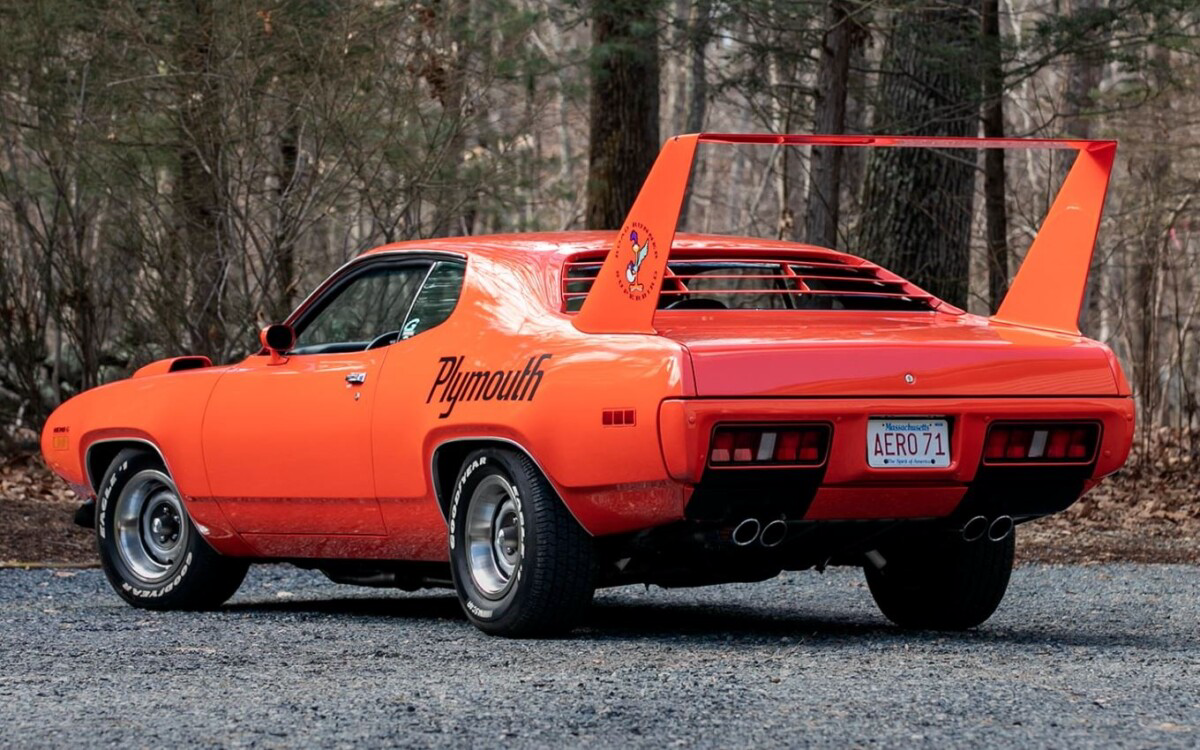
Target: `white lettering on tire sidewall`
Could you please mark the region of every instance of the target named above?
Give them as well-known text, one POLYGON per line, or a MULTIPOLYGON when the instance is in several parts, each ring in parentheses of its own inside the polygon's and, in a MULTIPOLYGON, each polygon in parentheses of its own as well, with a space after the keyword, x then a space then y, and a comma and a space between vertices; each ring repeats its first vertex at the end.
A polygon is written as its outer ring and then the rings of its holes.
MULTIPOLYGON (((488 456, 480 456, 465 467, 456 483, 448 512, 449 530, 449 545, 452 552, 456 549, 456 533, 458 526, 459 507, 462 502, 468 480, 477 471, 488 464, 488 456)), ((492 620, 497 614, 497 609, 481 607, 470 595, 474 585, 466 581, 465 608, 475 617, 482 620, 492 620)), ((514 481, 512 487, 512 496, 518 513, 524 520, 523 501, 514 481)), ((524 566, 518 562, 512 591, 520 584, 524 566)), ((524 550, 526 543, 526 529, 523 522, 520 526, 520 549, 524 550)))
MULTIPOLYGON (((189 550, 177 573, 164 585, 156 588, 144 588, 128 581, 123 573, 121 574, 122 582, 121 586, 122 590, 132 597, 146 599, 158 598, 169 594, 179 586, 187 575, 191 567, 193 559, 193 553, 189 550)), ((107 512, 111 496, 117 484, 118 478, 128 469, 129 461, 125 460, 111 475, 109 481, 103 489, 99 502, 97 528, 101 540, 107 540, 107 512)))
POLYGON ((457 513, 465 485, 471 475, 481 467, 487 464, 487 456, 481 456, 470 463, 462 473, 455 487, 448 515, 449 523, 449 545, 451 550, 455 550, 456 544, 455 533, 457 526, 457 513))
POLYGON ((118 475, 125 471, 128 466, 128 460, 126 460, 116 470, 112 472, 108 483, 103 489, 99 506, 97 527, 99 535, 102 540, 107 538, 106 520, 108 504, 113 490, 117 482, 118 475))
MULTIPOLYGON (((496 615, 497 609, 485 609, 476 604, 468 595, 466 607, 473 615, 482 620, 492 619, 496 615)), ((515 592, 521 581, 522 572, 524 568, 522 554, 522 560, 518 562, 513 583, 509 593, 515 592)), ((523 520, 522 502, 519 493, 514 483, 512 487, 513 493, 513 499, 517 507, 517 512, 523 520)), ((525 540, 525 526, 523 522, 520 526, 520 549, 524 550, 525 540)))
POLYGON ((154 589, 148 589, 135 586, 127 581, 122 581, 122 589, 131 596, 138 598, 157 598, 171 593, 183 580, 190 569, 192 561, 192 552, 188 551, 182 566, 173 578, 164 586, 154 589))
POLYGON ((468 598, 466 604, 467 609, 475 616, 480 619, 491 619, 494 614, 494 610, 480 608, 473 600, 468 598))

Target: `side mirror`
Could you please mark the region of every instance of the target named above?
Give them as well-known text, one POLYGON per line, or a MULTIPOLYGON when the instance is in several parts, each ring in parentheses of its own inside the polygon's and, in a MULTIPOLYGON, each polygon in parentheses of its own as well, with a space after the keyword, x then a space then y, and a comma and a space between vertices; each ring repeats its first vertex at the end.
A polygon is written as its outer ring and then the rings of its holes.
POLYGON ((290 350, 295 344, 295 333, 291 326, 286 324, 272 324, 260 330, 260 341, 263 347, 267 349, 271 357, 271 364, 278 364, 284 361, 283 354, 290 350))

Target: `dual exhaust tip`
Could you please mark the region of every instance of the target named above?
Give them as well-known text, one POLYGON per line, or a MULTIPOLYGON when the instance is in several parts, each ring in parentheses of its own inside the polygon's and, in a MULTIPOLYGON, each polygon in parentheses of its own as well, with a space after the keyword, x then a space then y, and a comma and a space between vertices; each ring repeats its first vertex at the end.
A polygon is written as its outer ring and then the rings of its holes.
POLYGON ((774 519, 763 526, 757 518, 746 518, 733 528, 730 539, 736 546, 745 547, 753 544, 757 541, 761 546, 768 548, 776 547, 784 541, 788 530, 787 523, 782 519, 774 519))
POLYGON ((1009 516, 1005 515, 999 516, 992 520, 980 515, 969 519, 961 529, 962 539, 967 542, 974 542, 985 538, 993 543, 1002 541, 1012 534, 1014 527, 1014 520, 1009 516))
MULTIPOLYGON (((781 518, 770 521, 764 525, 756 518, 751 517, 743 520, 732 529, 730 539, 735 546, 746 547, 756 542, 766 548, 772 548, 781 544, 787 536, 788 530, 787 523, 781 518)), ((961 529, 962 539, 967 542, 974 542, 985 538, 992 542, 1000 542, 1009 537, 1016 526, 1011 516, 1003 515, 992 519, 979 515, 968 520, 961 529)))

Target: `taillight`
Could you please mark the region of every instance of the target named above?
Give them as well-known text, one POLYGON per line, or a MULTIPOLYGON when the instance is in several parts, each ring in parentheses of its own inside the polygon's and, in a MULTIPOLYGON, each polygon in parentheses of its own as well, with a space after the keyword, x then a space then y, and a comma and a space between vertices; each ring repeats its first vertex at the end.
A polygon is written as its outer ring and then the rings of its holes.
POLYGON ((709 463, 715 466, 818 466, 824 463, 829 443, 829 428, 825 425, 779 426, 760 426, 722 425, 715 428, 710 446, 709 463))
POLYGON ((988 463, 1087 463, 1094 457, 1097 446, 1099 431, 1098 425, 1093 423, 1028 424, 1022 423, 998 423, 992 425, 987 435, 984 450, 984 460, 988 463))

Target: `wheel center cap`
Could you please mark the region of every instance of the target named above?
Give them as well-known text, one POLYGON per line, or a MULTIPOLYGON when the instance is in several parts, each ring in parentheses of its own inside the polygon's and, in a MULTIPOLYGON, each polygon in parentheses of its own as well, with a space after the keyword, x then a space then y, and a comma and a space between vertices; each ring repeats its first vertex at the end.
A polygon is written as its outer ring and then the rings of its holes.
POLYGON ((511 527, 499 527, 496 532, 496 546, 507 556, 511 556, 516 553, 517 547, 515 536, 515 529, 511 527))
POLYGON ((157 539, 160 544, 166 544, 176 539, 180 526, 177 519, 168 507, 163 506, 154 513, 150 521, 150 531, 157 539))

